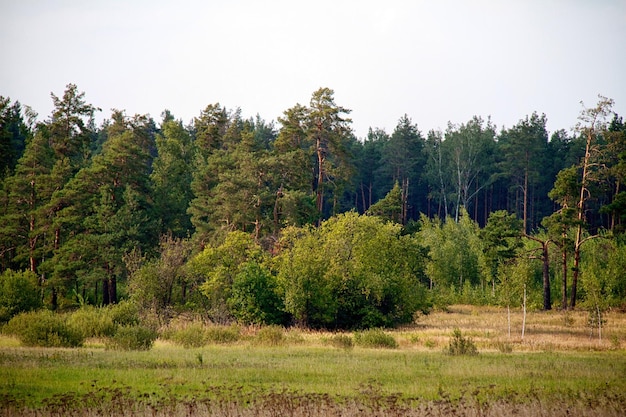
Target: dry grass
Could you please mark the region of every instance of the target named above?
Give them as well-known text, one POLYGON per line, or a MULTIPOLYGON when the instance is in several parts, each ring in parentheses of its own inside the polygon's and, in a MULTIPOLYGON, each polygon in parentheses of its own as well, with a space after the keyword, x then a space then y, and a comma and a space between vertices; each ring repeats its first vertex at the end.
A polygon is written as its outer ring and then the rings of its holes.
MULTIPOLYGON (((525 334, 523 340, 521 336, 523 317, 520 309, 511 309, 511 333, 510 337, 506 308, 465 305, 453 305, 444 310, 439 310, 419 317, 415 324, 388 331, 397 340, 400 349, 429 351, 446 349, 455 328, 460 329, 465 336, 471 337, 481 352, 501 351, 505 345, 516 351, 524 352, 537 351, 589 351, 626 349, 626 313, 615 311, 607 311, 602 329, 602 341, 598 337, 598 328, 591 329, 588 325, 588 313, 584 311, 527 311, 525 334)), ((301 345, 315 347, 327 347, 330 341, 338 332, 312 330, 297 328, 284 329, 286 343, 290 345, 301 345)), ((247 345, 253 343, 258 336, 261 326, 240 326, 239 330, 240 338, 230 344, 247 345)), ((162 329, 164 335, 184 328, 196 322, 178 319, 162 329)), ((0 346, 18 346, 19 342, 13 338, 0 334, 0 346)), ((104 342, 100 339, 88 339, 84 346, 89 347, 102 347, 104 342)), ((168 337, 162 337, 155 342, 155 347, 174 344, 168 337)), ((340 332, 348 336, 353 336, 353 332, 340 332)), ((203 324, 204 328, 211 328, 211 324, 203 324)))
POLYGON ((584 311, 536 311, 527 313, 525 334, 523 340, 521 336, 523 317, 521 310, 511 310, 511 333, 510 338, 506 309, 494 307, 480 307, 469 305, 454 305, 443 311, 437 311, 425 316, 420 317, 415 325, 398 330, 396 334, 401 347, 426 350, 441 349, 448 345, 451 334, 455 328, 459 328, 463 334, 472 338, 480 351, 497 351, 508 345, 515 351, 574 351, 617 350, 626 348, 626 314, 614 311, 606 313, 606 321, 602 329, 602 340, 599 340, 597 328, 592 330, 587 324, 589 314, 584 311))
MULTIPOLYGON (((397 340, 400 349, 423 351, 437 351, 447 347, 454 329, 459 328, 465 336, 471 337, 481 352, 500 351, 504 345, 508 346, 514 351, 526 352, 533 351, 590 351, 626 349, 626 313, 615 311, 606 312, 601 341, 598 337, 598 328, 591 329, 588 325, 588 313, 584 311, 532 311, 527 313, 525 334, 523 340, 521 336, 523 317, 520 309, 511 310, 511 332, 510 337, 506 308, 465 305, 453 305, 444 310, 439 310, 419 317, 414 324, 388 331, 397 340)), ((284 332, 286 344, 316 347, 329 347, 329 342, 338 332, 320 331, 297 328, 286 328, 284 332)), ((187 319, 176 319, 160 331, 162 337, 155 342, 155 347, 175 345, 171 338, 172 333, 200 322, 187 319)), ((245 345, 254 344, 262 328, 258 326, 237 326, 240 338, 228 344, 245 345)), ((19 343, 18 339, 0 333, 0 347, 18 347, 19 343)), ((93 338, 86 341, 85 348, 104 348, 104 339, 93 338)), ((216 326, 206 323, 201 325, 205 329, 213 327, 228 329, 228 326, 216 326)), ((340 332, 350 337, 355 335, 351 332, 340 332)))
MULTIPOLYGON (((102 339, 90 339, 81 349, 45 349, 20 347, 15 337, 0 336, 0 416, 188 416, 418 416, 591 416, 622 417, 626 401, 623 382, 626 369, 622 352, 609 352, 624 349, 626 341, 626 313, 608 312, 601 342, 596 331, 590 336, 587 312, 528 312, 525 337, 521 339, 522 311, 511 311, 511 337, 508 333, 507 311, 499 308, 458 305, 420 317, 414 325, 388 331, 400 345, 393 351, 331 344, 338 337, 354 339, 354 334, 282 328, 284 342, 279 346, 259 345, 261 327, 239 327, 239 340, 187 350, 165 337, 157 340, 152 350, 147 352, 108 352, 102 339), (467 358, 443 355, 456 328, 475 343, 481 355, 467 358), (46 377, 61 388, 47 386, 46 377), (499 353, 518 352, 512 356, 499 353)), ((174 322, 165 331, 173 332, 193 322, 174 322)))

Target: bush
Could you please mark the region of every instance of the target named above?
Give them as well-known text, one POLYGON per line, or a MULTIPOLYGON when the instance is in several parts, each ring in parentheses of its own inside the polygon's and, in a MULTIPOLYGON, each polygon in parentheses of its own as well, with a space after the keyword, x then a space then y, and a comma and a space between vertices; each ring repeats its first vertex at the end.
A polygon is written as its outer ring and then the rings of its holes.
POLYGON ((205 332, 207 343, 225 344, 234 343, 240 339, 240 329, 236 326, 210 326, 205 332))
POLYGON ((202 347, 206 344, 207 340, 207 333, 204 327, 201 323, 194 323, 184 328, 174 331, 171 338, 174 342, 186 348, 202 347))
POLYGON ((236 275, 231 288, 231 295, 227 303, 231 312, 240 323, 247 324, 258 324, 277 325, 285 322, 284 305, 281 298, 278 293, 276 280, 269 271, 262 266, 255 262, 247 262, 241 266, 241 271, 236 275))
POLYGON ((15 272, 11 270, 5 270, 0 276, 0 323, 7 322, 18 313, 32 311, 42 307, 42 303, 37 282, 37 276, 33 273, 29 271, 19 272, 15 272))
POLYGON ((260 344, 271 346, 278 346, 284 344, 286 339, 283 328, 279 326, 266 326, 259 330, 256 336, 256 341, 260 344))
POLYGON ((110 310, 106 308, 99 308, 91 306, 84 306, 69 315, 68 320, 68 325, 80 332, 83 338, 96 337, 109 337, 114 335, 116 327, 110 313, 110 310))
POLYGON ((423 283, 425 279, 426 250, 416 236, 403 234, 401 226, 373 216, 362 216, 353 212, 335 216, 324 222, 319 228, 305 229, 292 229, 283 235, 281 255, 276 258, 277 279, 286 311, 297 324, 312 328, 341 329, 360 329, 392 326, 413 321, 414 313, 429 308, 429 300, 423 283))
POLYGON ((47 310, 42 310, 35 312, 21 313, 11 319, 4 329, 4 332, 10 334, 17 336, 21 343, 26 346, 51 347, 77 347, 82 345, 85 340, 80 331, 67 324, 66 317, 47 310))
POLYGON ((364 331, 355 333, 355 344, 362 347, 377 348, 392 348, 394 349, 398 347, 398 344, 394 337, 386 333, 380 329, 372 329, 364 331))
POLYGON ((157 337, 157 332, 150 328, 139 325, 133 325, 129 326, 120 326, 113 337, 107 342, 107 348, 121 350, 149 350, 152 346, 157 337))
POLYGON ((467 338, 462 335, 460 329, 456 328, 453 332, 453 337, 450 342, 448 350, 448 354, 453 355, 469 355, 471 356, 479 354, 476 346, 471 338, 467 338))
POLYGON ((336 334, 338 335, 334 335, 328 339, 328 343, 332 346, 337 348, 350 349, 354 348, 354 342, 352 337, 346 335, 340 334, 336 334))
POLYGON ((113 305, 107 307, 110 311, 111 318, 114 323, 118 325, 127 326, 138 325, 140 321, 139 312, 138 306, 133 302, 125 300, 113 305))

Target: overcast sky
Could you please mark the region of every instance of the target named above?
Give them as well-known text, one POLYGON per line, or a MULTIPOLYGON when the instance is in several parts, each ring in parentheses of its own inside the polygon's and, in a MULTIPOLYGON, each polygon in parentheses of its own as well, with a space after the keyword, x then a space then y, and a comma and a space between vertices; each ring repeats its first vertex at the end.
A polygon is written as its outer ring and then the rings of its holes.
POLYGON ((365 137, 369 127, 380 127, 391 133, 402 115, 407 114, 422 132, 468 121, 474 115, 489 117, 499 127, 510 127, 534 111, 547 114, 549 131, 574 127, 583 102, 590 107, 596 104, 598 93, 616 100, 614 111, 626 117, 626 0, 560 0, 478 1, 466 0, 286 1, 236 0, 232 1, 20 0, 0 0, 0 94, 32 107, 44 121, 52 111, 51 92, 61 96, 67 83, 76 83, 88 102, 103 109, 99 119, 110 117, 112 108, 125 109, 128 115, 149 113, 158 123, 165 108, 187 124, 209 104, 217 102, 230 109, 240 107, 244 118, 258 114, 269 122, 297 103, 308 104, 312 93, 320 87, 333 88, 337 104, 352 110, 353 127, 357 137, 365 137))

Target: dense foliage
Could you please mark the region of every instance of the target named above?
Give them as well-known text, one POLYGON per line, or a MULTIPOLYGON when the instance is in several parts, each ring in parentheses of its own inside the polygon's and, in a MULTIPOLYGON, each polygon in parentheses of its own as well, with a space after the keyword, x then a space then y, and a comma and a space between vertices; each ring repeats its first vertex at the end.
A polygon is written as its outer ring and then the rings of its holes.
POLYGON ((422 284, 425 280, 424 262, 426 254, 417 237, 401 234, 401 225, 383 222, 379 219, 350 212, 330 219, 317 228, 286 230, 281 241, 281 254, 276 258, 279 283, 284 292, 285 309, 298 323, 311 327, 341 328, 390 326, 394 324, 410 322, 416 312, 427 309, 427 297, 422 284))
POLYGON ((2 96, 0 108, 0 321, 41 306, 60 310, 86 305, 110 305, 128 298, 144 315, 166 320, 183 311, 197 312, 216 322, 291 324, 330 328, 359 328, 387 326, 408 322, 431 305, 459 302, 518 305, 527 291, 529 306, 548 309, 558 300, 562 309, 580 305, 597 313, 626 303, 626 280, 624 263, 626 212, 626 130, 621 117, 611 112, 612 100, 601 97, 595 108, 583 108, 576 131, 546 132, 546 116, 533 113, 509 128, 500 128, 479 116, 424 135, 407 115, 401 116, 393 133, 371 128, 366 138, 356 138, 351 129, 350 110, 335 103, 333 91, 325 87, 314 92, 308 105, 297 104, 278 117, 278 125, 259 118, 244 119, 239 109, 229 110, 217 103, 208 105, 188 126, 165 110, 159 123, 147 115, 129 116, 117 109, 98 127, 93 118, 98 110, 70 83, 62 96, 52 95, 54 108, 49 118, 40 122, 29 108, 2 96))
POLYGON ((0 323, 5 322, 18 313, 31 311, 42 307, 41 292, 38 286, 37 277, 33 272, 29 271, 15 272, 9 269, 0 274, 0 323))

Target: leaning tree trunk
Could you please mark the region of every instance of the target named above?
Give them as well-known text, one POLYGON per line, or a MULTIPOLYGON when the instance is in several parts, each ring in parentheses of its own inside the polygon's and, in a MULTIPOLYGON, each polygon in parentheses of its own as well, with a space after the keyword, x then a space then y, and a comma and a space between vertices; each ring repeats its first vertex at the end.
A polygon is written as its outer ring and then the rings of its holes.
MULTIPOLYGON (((324 174, 325 152, 323 140, 319 132, 316 139, 316 148, 318 163, 317 181, 316 198, 316 204, 319 215, 321 220, 323 210, 324 186, 323 182, 324 180, 324 174)), ((318 129, 321 130, 321 126, 318 126, 318 129)))
POLYGON ((591 130, 587 134, 585 155, 583 161, 583 168, 579 200, 577 206, 577 217, 578 223, 576 232, 576 236, 574 244, 574 265, 572 277, 572 283, 570 303, 571 308, 575 308, 577 293, 577 285, 579 273, 580 255, 580 248, 583 241, 583 237, 582 235, 583 229, 584 213, 588 190, 587 189, 588 174, 590 159, 591 142, 593 137, 591 130))
POLYGON ((564 242, 563 244, 562 251, 562 299, 561 306, 562 310, 568 310, 567 291, 567 249, 564 242))
POLYGON ((540 258, 542 262, 542 269, 543 291, 543 310, 551 310, 551 289, 549 269, 550 268, 549 261, 549 245, 551 242, 549 239, 545 240, 540 239, 531 235, 524 233, 523 236, 530 239, 535 241, 541 244, 541 251, 542 253, 540 258))
POLYGON ((523 295, 523 319, 522 323, 521 340, 524 340, 526 323, 526 315, 527 311, 526 307, 527 303, 527 295, 526 284, 524 284, 523 295))
POLYGON ((405 177, 402 181, 402 195, 401 222, 402 225, 406 225, 408 216, 408 204, 409 182, 409 178, 405 177))
POLYGON ((548 249, 549 241, 543 241, 542 244, 542 261, 543 269, 542 267, 543 287, 543 311, 551 310, 551 290, 550 286, 549 265, 549 253, 548 249))

